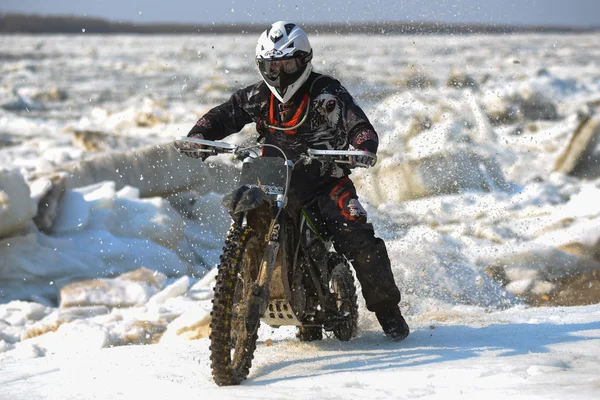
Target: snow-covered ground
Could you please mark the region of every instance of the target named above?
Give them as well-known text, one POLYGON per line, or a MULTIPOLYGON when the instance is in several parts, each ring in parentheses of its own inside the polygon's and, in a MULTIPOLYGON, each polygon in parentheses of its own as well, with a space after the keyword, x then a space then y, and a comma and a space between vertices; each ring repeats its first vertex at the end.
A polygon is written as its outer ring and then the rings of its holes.
POLYGON ((435 399, 454 398, 477 399, 596 399, 599 393, 600 347, 599 305, 584 307, 530 309, 519 307, 500 312, 486 313, 480 310, 456 309, 444 321, 425 314, 413 334, 401 343, 388 342, 378 331, 367 331, 351 342, 341 343, 333 339, 317 343, 302 343, 291 339, 291 334, 264 332, 271 342, 260 340, 249 379, 239 387, 216 387, 211 378, 208 357, 208 339, 164 345, 118 347, 1 364, 0 399, 125 399, 134 398, 157 399, 173 396, 180 398, 351 399, 435 399))
MULTIPOLYGON (((210 377, 207 331, 216 264, 229 219, 219 203, 236 173, 236 165, 224 155, 205 165, 174 154, 167 142, 186 133, 204 111, 227 98, 230 92, 259 79, 252 59, 256 37, 251 36, 0 36, 0 353, 0 399, 43 398, 162 398, 169 395, 265 398, 411 398, 482 397, 594 399, 600 397, 600 169, 598 165, 600 132, 600 41, 597 35, 355 36, 312 35, 315 69, 339 77, 370 117, 382 139, 377 167, 352 174, 377 233, 387 241, 396 280, 403 293, 402 308, 414 332, 402 343, 387 342, 372 315, 361 306, 360 334, 347 344, 329 338, 320 343, 299 343, 292 329, 261 327, 255 361, 248 380, 239 388, 216 388, 210 377)), ((250 126, 230 141, 244 141, 253 134, 250 126)))

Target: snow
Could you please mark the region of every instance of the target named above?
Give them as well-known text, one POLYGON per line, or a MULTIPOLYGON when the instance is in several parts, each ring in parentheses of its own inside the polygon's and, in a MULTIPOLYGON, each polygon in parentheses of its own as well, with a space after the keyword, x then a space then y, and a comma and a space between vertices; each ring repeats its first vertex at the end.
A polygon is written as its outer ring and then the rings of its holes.
MULTIPOLYGON (((363 331, 357 339, 347 343, 329 340, 318 343, 299 343, 286 334, 268 332, 260 338, 250 378, 239 387, 216 387, 212 381, 209 366, 208 339, 150 345, 66 352, 61 355, 30 359, 16 363, 2 363, 1 398, 18 400, 31 398, 58 399, 96 398, 100 399, 181 397, 294 399, 317 398, 337 399, 360 398, 378 399, 397 398, 421 398, 425 399, 452 398, 480 399, 484 396, 493 399, 509 398, 526 399, 592 399, 598 396, 598 372, 600 365, 600 306, 585 307, 528 309, 521 307, 490 313, 479 310, 457 309, 452 315, 422 314, 415 330, 404 342, 398 343, 388 341, 376 330, 363 331), (264 342, 267 335, 272 342, 264 342)), ((89 336, 100 342, 103 335, 96 331, 89 336)))
POLYGON ((36 208, 32 200, 30 200, 30 190, 21 173, 15 170, 6 170, 0 169, 0 238, 25 229, 36 212, 36 208))
MULTIPOLYGON (((229 220, 220 198, 234 184, 238 166, 224 155, 204 164, 176 155, 168 141, 185 134, 203 112, 227 98, 232 90, 260 79, 249 57, 256 39, 253 35, 184 37, 94 36, 77 37, 21 35, 0 39, 0 51, 10 55, 2 66, 3 84, 0 94, 0 399, 99 399, 187 397, 245 398, 445 398, 594 399, 600 397, 600 229, 600 178, 594 168, 600 88, 599 49, 596 35, 415 36, 313 36, 315 70, 338 76, 369 115, 381 137, 378 165, 352 174, 377 235, 385 239, 402 297, 401 308, 411 327, 411 336, 399 343, 388 341, 360 298, 359 335, 346 344, 329 337, 316 344, 296 341, 294 328, 261 326, 251 374, 240 387, 218 388, 211 379, 208 332, 215 271, 229 220)), ((251 126, 227 140, 247 142, 251 126)))

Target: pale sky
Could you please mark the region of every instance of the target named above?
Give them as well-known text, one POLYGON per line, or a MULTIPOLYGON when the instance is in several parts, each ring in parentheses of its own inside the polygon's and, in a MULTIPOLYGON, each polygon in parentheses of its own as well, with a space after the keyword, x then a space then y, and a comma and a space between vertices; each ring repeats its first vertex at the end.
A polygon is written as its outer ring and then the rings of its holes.
POLYGON ((208 24, 213 23, 257 23, 262 25, 283 19, 298 23, 307 22, 331 22, 416 21, 527 25, 600 26, 600 0, 317 0, 218 0, 212 1, 194 0, 3 0, 0 4, 0 12, 13 12, 100 17, 115 21, 140 22, 174 22, 208 24))

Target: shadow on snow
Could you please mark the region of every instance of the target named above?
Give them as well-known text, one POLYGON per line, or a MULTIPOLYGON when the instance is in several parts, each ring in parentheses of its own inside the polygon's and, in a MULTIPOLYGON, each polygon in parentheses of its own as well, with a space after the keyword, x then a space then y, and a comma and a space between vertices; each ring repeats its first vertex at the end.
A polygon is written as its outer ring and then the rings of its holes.
POLYGON ((401 342, 391 342, 378 332, 363 332, 360 337, 346 343, 331 339, 320 342, 303 343, 299 346, 309 346, 313 348, 309 353, 316 357, 301 357, 308 353, 302 350, 299 358, 290 359, 298 354, 297 349, 291 351, 285 348, 293 344, 286 341, 275 343, 284 352, 289 351, 288 360, 270 363, 266 359, 264 365, 254 367, 248 379, 243 385, 266 385, 277 382, 345 372, 359 372, 419 366, 441 362, 479 358, 482 352, 497 352, 496 357, 515 356, 532 353, 549 353, 552 345, 578 342, 598 338, 597 336, 587 337, 583 331, 600 329, 600 321, 581 324, 569 324, 559 325, 546 323, 536 324, 511 324, 493 325, 479 328, 462 325, 456 326, 440 326, 433 329, 421 329, 413 332, 408 338, 401 342), (282 378, 269 378, 270 373, 279 372, 289 367, 296 367, 286 372, 287 376, 282 378), (320 356, 321 352, 328 353, 320 356))

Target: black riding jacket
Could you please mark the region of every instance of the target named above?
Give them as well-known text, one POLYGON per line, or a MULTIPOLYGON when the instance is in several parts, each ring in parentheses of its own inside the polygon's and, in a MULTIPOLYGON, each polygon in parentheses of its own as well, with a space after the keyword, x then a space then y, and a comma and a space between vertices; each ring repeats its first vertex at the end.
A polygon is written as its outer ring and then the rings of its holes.
MULTIPOLYGON (((307 80, 287 103, 281 103, 271 92, 263 81, 236 91, 227 102, 215 107, 203 116, 189 132, 188 136, 200 134, 207 140, 220 140, 231 134, 239 132, 246 124, 255 122, 260 142, 275 145, 281 148, 289 159, 296 161, 309 148, 342 150, 351 147, 376 153, 378 145, 378 136, 365 114, 340 82, 329 76, 312 72, 307 80), (309 112, 303 123, 295 129, 291 129, 284 131, 272 129, 269 125, 283 128, 295 126, 303 120, 306 112, 309 112)), ((350 174, 350 170, 346 167, 330 163, 326 164, 314 161, 307 165, 298 163, 293 173, 291 184, 296 191, 308 195, 316 194, 339 179, 350 174)), ((264 147, 264 156, 282 156, 276 149, 264 147)))

